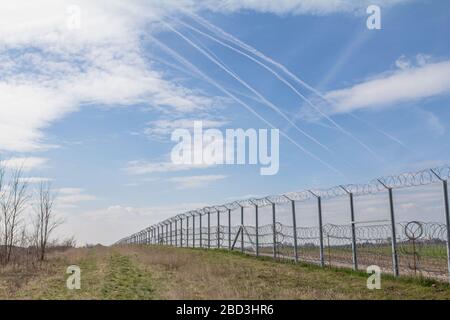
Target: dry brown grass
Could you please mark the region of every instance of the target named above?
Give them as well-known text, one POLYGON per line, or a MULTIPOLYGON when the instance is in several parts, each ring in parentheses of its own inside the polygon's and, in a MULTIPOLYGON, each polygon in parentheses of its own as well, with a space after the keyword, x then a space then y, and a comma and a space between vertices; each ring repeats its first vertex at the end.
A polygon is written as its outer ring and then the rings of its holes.
POLYGON ((340 270, 323 269, 313 266, 296 265, 289 263, 276 262, 269 259, 258 259, 222 251, 185 249, 165 247, 133 246, 129 246, 116 249, 122 254, 132 256, 142 268, 153 274, 158 283, 157 290, 159 296, 164 299, 362 299, 396 299, 419 298, 450 299, 450 291, 447 285, 407 280, 395 280, 390 277, 384 277, 382 284, 382 290, 371 291, 366 288, 367 275, 340 270))
POLYGON ((71 250, 52 253, 47 262, 30 277, 26 281, 22 281, 26 274, 18 274, 16 278, 4 278, 0 272, 0 298, 51 299, 409 299, 450 299, 450 290, 448 285, 422 280, 400 279, 396 280, 387 276, 382 278, 382 289, 373 291, 366 288, 367 275, 363 273, 354 273, 347 270, 321 269, 316 266, 277 262, 270 259, 260 259, 226 251, 146 246, 98 247, 71 250), (76 291, 67 290, 65 286, 66 275, 65 270, 71 264, 80 265, 82 272, 82 290, 76 291), (15 282, 21 283, 12 291, 15 282), (6 288, 1 286, 7 282, 6 288))

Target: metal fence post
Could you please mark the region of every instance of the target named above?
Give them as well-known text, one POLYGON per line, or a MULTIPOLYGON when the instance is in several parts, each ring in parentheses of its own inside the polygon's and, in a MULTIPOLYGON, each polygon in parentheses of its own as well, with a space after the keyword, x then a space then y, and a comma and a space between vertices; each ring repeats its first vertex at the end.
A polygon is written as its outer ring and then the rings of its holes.
POLYGON ((358 270, 357 252, 356 231, 355 219, 353 193, 351 192, 349 193, 350 201, 351 221, 352 241, 352 256, 353 268, 355 271, 358 270))
POLYGON ((169 222, 170 239, 170 245, 173 246, 173 243, 172 230, 173 232, 172 227, 172 221, 169 222))
POLYGON ((169 227, 168 223, 165 224, 166 228, 166 233, 165 240, 166 238, 165 244, 168 245, 169 243, 169 227))
POLYGON ((447 241, 446 245, 447 253, 447 258, 448 276, 448 280, 450 283, 450 219, 449 206, 448 187, 448 183, 446 179, 440 178, 442 177, 432 169, 431 168, 431 172, 441 181, 442 181, 443 188, 444 202, 444 209, 446 224, 446 229, 447 241))
POLYGON ((393 193, 392 188, 383 183, 380 179, 376 179, 382 186, 388 190, 389 196, 390 215, 391 227, 391 246, 392 258, 393 272, 395 277, 399 276, 398 256, 397 251, 396 227, 395 224, 395 215, 394 210, 393 193))
POLYGON ((158 225, 157 228, 157 244, 160 245, 160 225, 158 225))
POLYGON ((186 216, 186 246, 188 249, 189 245, 189 216, 186 216))
POLYGON ((318 202, 318 209, 319 223, 320 241, 320 262, 322 267, 324 267, 325 263, 324 262, 324 253, 323 234, 323 230, 322 213, 321 198, 320 196, 317 198, 318 202))
POLYGON ((228 249, 231 250, 231 209, 228 209, 228 249))
POLYGON ((175 231, 174 230, 175 236, 175 247, 179 246, 178 245, 178 236, 177 225, 177 221, 178 220, 174 219, 174 223, 175 231))
POLYGON ((202 229, 202 214, 203 213, 199 212, 199 243, 200 241, 199 245, 201 249, 203 247, 202 234, 203 234, 202 229))
POLYGON ((217 210, 217 248, 220 249, 220 210, 217 210))
POLYGON ((390 209, 390 213, 392 232, 392 250, 393 266, 394 276, 398 276, 399 274, 398 260, 397 249, 396 237, 395 218, 394 210, 393 197, 393 193, 392 188, 388 188, 389 193, 390 209))
POLYGON ((183 247, 183 226, 182 222, 183 220, 181 216, 180 219, 180 247, 183 247))
POLYGON ((272 202, 272 209, 273 235, 273 258, 276 259, 277 255, 277 243, 276 224, 276 212, 275 203, 272 202))
POLYGON ((243 230, 244 226, 244 207, 242 206, 240 206, 241 210, 241 229, 242 227, 241 234, 241 251, 243 254, 244 250, 244 234, 243 230))
POLYGON ((256 241, 255 239, 256 252, 256 256, 259 256, 259 220, 258 206, 259 205, 255 204, 255 233, 256 241))
POLYGON ((448 185, 447 180, 443 180, 444 201, 445 209, 446 220, 447 234, 447 254, 448 274, 448 279, 450 283, 450 217, 449 208, 448 189, 448 185))
POLYGON ((195 216, 196 215, 192 214, 192 247, 195 248, 195 216))
POLYGON ((319 235, 320 255, 320 263, 321 267, 325 267, 324 256, 324 252, 323 233, 323 229, 322 214, 321 197, 310 190, 309 191, 313 196, 317 198, 318 212, 319 231, 319 235))
POLYGON ((296 214, 295 205, 295 201, 293 200, 291 200, 292 215, 293 227, 294 245, 294 256, 295 262, 298 262, 298 252, 297 233, 296 214))
POLYGON ((343 186, 339 186, 349 195, 350 205, 350 212, 351 218, 350 216, 351 225, 352 245, 352 267, 354 271, 358 270, 357 256, 356 235, 355 216, 354 212, 354 208, 353 193, 348 190, 343 186))
POLYGON ((208 210, 207 216, 208 220, 207 218, 208 222, 208 249, 210 249, 210 213, 208 210))

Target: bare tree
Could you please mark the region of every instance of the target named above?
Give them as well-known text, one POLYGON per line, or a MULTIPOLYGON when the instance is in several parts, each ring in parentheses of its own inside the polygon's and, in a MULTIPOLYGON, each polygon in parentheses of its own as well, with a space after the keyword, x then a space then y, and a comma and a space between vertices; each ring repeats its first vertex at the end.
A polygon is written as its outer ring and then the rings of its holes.
POLYGON ((3 244, 2 251, 2 263, 7 265, 10 261, 11 255, 15 244, 18 240, 16 235, 20 222, 21 215, 26 208, 29 198, 27 192, 27 184, 26 180, 22 178, 22 168, 17 168, 12 171, 10 182, 6 186, 2 186, 4 189, 0 198, 0 205, 2 221, 3 244))
MULTIPOLYGON (((5 194, 4 185, 5 169, 1 160, 0 161, 0 210, 2 209, 3 205, 3 199, 4 199, 6 195, 5 194)), ((0 263, 3 263, 3 247, 1 247, 3 243, 3 228, 0 228, 0 263)), ((3 224, 2 222, 3 214, 0 214, 0 226, 4 225, 3 224)), ((3 209, 1 212, 3 213, 3 209)))
POLYGON ((51 183, 47 182, 41 182, 38 191, 38 201, 35 209, 36 213, 34 224, 34 241, 38 251, 38 258, 41 262, 45 259, 45 255, 49 240, 50 235, 54 230, 58 226, 62 223, 62 220, 56 218, 54 211, 54 205, 56 196, 51 187, 51 183))

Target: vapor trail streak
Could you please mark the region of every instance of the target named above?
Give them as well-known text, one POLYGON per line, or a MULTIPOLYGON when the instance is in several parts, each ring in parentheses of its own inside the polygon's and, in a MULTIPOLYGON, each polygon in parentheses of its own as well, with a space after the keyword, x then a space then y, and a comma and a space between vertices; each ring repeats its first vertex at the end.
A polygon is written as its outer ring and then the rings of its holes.
MULTIPOLYGON (((265 61, 275 66, 292 78, 295 81, 308 89, 314 93, 329 104, 334 104, 330 101, 317 90, 296 76, 281 64, 268 57, 259 51, 243 42, 214 25, 208 21, 193 13, 186 13, 210 31, 214 32, 223 38, 244 49, 265 61)), ((302 94, 278 73, 274 70, 260 61, 252 57, 244 52, 225 43, 212 36, 207 34, 184 22, 181 22, 189 28, 204 35, 214 41, 236 52, 245 56, 261 66, 270 72, 291 89, 296 94, 304 100, 308 104, 334 125, 340 131, 354 140, 370 153, 380 160, 384 161, 377 153, 366 144, 338 124, 331 118, 302 94)))
POLYGON ((332 152, 329 148, 310 135, 300 128, 288 117, 281 111, 281 109, 268 100, 256 90, 248 84, 243 80, 236 74, 225 65, 220 62, 211 55, 188 38, 183 34, 171 26, 170 24, 163 22, 168 28, 186 41, 186 42, 199 51, 210 60, 244 86, 254 94, 260 99, 269 107, 276 112, 281 116, 290 124, 302 134, 312 141, 328 151, 332 152))
MULTIPOLYGON (((246 109, 271 128, 276 130, 276 128, 272 123, 267 120, 251 107, 247 104, 231 93, 226 89, 214 80, 205 74, 194 65, 179 54, 177 52, 170 48, 160 41, 153 37, 149 36, 155 43, 172 56, 206 81, 211 84, 246 109)), ((325 161, 320 158, 313 153, 307 150, 299 144, 288 135, 280 130, 280 134, 292 143, 303 152, 312 158, 316 160, 334 172, 342 176, 346 176, 344 174, 325 161)))

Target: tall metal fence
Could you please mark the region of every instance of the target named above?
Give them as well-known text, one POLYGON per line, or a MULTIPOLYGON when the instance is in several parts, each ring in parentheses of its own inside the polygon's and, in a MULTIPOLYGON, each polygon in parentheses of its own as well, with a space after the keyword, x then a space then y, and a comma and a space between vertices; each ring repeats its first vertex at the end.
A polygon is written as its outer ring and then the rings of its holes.
POLYGON ((323 267, 329 266, 350 267, 356 270, 363 269, 370 265, 378 265, 383 271, 395 275, 417 275, 450 281, 450 222, 447 181, 450 176, 450 166, 436 168, 378 178, 364 184, 339 185, 328 189, 309 190, 249 199, 189 211, 167 219, 120 240, 115 244, 151 244, 200 248, 221 248, 251 253, 257 256, 271 256, 276 259, 282 258, 318 264, 323 267))

